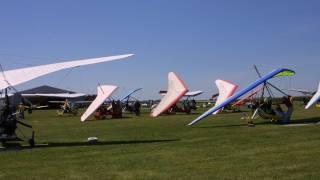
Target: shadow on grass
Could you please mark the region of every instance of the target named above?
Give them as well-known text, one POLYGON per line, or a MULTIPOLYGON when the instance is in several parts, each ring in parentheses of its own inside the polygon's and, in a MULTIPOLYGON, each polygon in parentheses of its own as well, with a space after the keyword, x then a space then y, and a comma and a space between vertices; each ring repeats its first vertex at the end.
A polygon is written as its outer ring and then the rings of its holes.
MULTIPOLYGON (((315 117, 311 118, 303 119, 291 120, 291 122, 287 124, 284 124, 271 122, 267 120, 262 122, 257 122, 253 124, 258 125, 306 125, 311 124, 309 125, 316 124, 320 124, 320 117, 315 117)), ((201 126, 196 126, 193 128, 225 128, 240 127, 244 127, 249 125, 245 123, 241 123, 243 124, 239 124, 223 125, 219 125, 201 126)))
POLYGON ((122 141, 112 141, 84 142, 50 142, 47 144, 37 144, 33 147, 27 146, 22 146, 21 144, 17 143, 8 143, 8 146, 1 148, 0 147, 0 152, 3 151, 15 151, 29 149, 47 148, 62 147, 72 147, 91 146, 97 146, 116 145, 125 145, 142 144, 161 143, 172 142, 176 141, 180 141, 180 139, 169 139, 165 140, 142 140, 122 141))
POLYGON ((68 147, 87 146, 95 146, 114 145, 120 145, 141 144, 160 143, 178 141, 180 141, 180 139, 171 139, 167 140, 142 140, 124 141, 113 141, 91 142, 93 143, 87 142, 52 142, 47 144, 49 145, 41 146, 42 145, 34 147, 36 148, 41 147, 68 147))
POLYGON ((92 118, 85 121, 85 123, 96 122, 101 122, 115 120, 121 120, 119 121, 126 119, 130 119, 134 117, 126 116, 121 117, 123 118, 114 118, 108 117, 104 119, 98 119, 92 118))
POLYGON ((159 116, 160 117, 166 117, 170 116, 168 117, 175 116, 185 116, 194 115, 198 115, 202 114, 197 112, 189 113, 189 114, 181 112, 182 113, 179 112, 175 114, 168 114, 164 113, 159 116))
MULTIPOLYGON (((203 126, 197 126, 199 127, 194 126, 193 128, 227 128, 238 127, 249 126, 246 124, 232 124, 230 125, 217 125, 203 126)), ((256 122, 255 124, 257 124, 256 122)))
POLYGON ((292 120, 290 124, 315 124, 320 123, 320 117, 311 117, 313 118, 302 119, 292 120))
POLYGON ((226 111, 228 112, 221 112, 218 114, 228 114, 226 115, 231 114, 239 114, 247 112, 250 112, 248 111, 233 111, 235 112, 231 111, 226 111))
MULTIPOLYGON (((194 128, 226 128, 241 127, 248 127, 248 124, 246 123, 241 123, 240 121, 240 124, 234 124, 220 125, 216 125, 212 124, 214 125, 204 126, 191 126, 194 128)), ((256 122, 255 121, 254 125, 259 125, 272 124, 276 124, 274 123, 273 123, 267 120, 268 121, 256 122)), ((241 121, 247 121, 245 120, 238 120, 241 121)))

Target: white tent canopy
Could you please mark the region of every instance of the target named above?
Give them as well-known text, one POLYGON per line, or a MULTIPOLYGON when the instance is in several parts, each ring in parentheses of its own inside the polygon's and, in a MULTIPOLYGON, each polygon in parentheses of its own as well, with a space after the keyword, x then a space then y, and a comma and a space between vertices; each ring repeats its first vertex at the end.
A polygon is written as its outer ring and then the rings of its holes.
POLYGON ((86 96, 86 94, 82 93, 55 93, 56 94, 50 93, 37 93, 33 94, 22 94, 23 97, 51 97, 66 98, 74 98, 86 96))

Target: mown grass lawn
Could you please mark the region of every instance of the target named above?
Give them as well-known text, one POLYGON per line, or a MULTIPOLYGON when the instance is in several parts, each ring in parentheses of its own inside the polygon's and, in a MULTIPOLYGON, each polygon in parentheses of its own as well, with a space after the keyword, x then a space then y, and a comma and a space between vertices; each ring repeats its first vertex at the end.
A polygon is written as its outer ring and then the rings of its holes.
MULTIPOLYGON (((81 123, 79 117, 58 117, 55 111, 35 111, 27 120, 33 125, 36 131, 36 143, 41 144, 49 144, 31 149, 26 149, 14 151, 0 151, 0 179, 320 179, 320 158, 319 154, 320 144, 320 125, 312 124, 312 125, 288 127, 269 123, 265 120, 257 120, 254 128, 247 127, 245 121, 240 119, 242 113, 229 113, 211 117, 192 127, 185 126, 199 114, 186 115, 180 114, 172 116, 163 116, 154 119, 149 117, 147 112, 138 117, 125 113, 126 118, 119 120, 106 120, 81 123), (99 137, 99 143, 95 145, 90 145, 86 142, 88 137, 99 137)), ((302 106, 296 106, 292 122, 299 123, 320 121, 320 109, 303 110, 302 106)), ((199 113, 204 111, 199 109, 199 113)))

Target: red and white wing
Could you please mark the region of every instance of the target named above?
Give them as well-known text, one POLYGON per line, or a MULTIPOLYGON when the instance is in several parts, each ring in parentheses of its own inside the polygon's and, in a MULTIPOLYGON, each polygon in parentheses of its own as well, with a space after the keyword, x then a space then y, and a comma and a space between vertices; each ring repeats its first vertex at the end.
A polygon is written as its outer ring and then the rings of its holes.
POLYGON ((111 96, 111 95, 117 88, 117 86, 106 85, 102 85, 102 86, 97 87, 97 96, 95 100, 93 101, 85 112, 81 117, 81 121, 83 122, 84 121, 100 107, 107 98, 111 96))
MULTIPOLYGON (((215 106, 217 106, 221 104, 223 102, 228 98, 232 96, 235 92, 238 87, 237 85, 227 81, 218 79, 215 82, 217 86, 219 91, 219 95, 216 102, 215 106)), ((220 112, 221 110, 217 111, 212 114, 216 114, 220 112)))
POLYGON ((168 109, 178 101, 179 101, 181 97, 182 97, 188 92, 188 88, 184 82, 173 72, 170 72, 168 76, 168 88, 167 92, 155 109, 151 112, 151 116, 154 117, 156 117, 168 109))

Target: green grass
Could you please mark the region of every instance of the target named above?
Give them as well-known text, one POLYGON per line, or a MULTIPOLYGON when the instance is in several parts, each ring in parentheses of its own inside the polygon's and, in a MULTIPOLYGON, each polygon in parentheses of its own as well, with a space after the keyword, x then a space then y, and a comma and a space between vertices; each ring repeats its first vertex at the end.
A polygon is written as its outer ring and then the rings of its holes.
MULTIPOLYGON (((320 160, 319 152, 320 146, 320 125, 314 125, 295 127, 288 127, 272 124, 265 120, 257 120, 255 128, 248 128, 245 121, 240 119, 241 113, 220 114, 209 118, 192 127, 185 126, 199 114, 187 115, 162 116, 154 119, 149 117, 147 113, 143 113, 141 117, 125 114, 127 118, 119 120, 106 120, 81 123, 79 117, 58 117, 54 111, 35 111, 32 116, 28 116, 28 120, 36 129, 36 142, 40 144, 48 144, 48 146, 12 151, 0 152, 0 179, 149 179, 320 179, 320 160), (92 136, 98 137, 100 143, 96 145, 88 145, 85 140, 92 136)), ((312 121, 320 120, 320 109, 305 110, 297 105, 293 117, 293 122, 312 121)))

